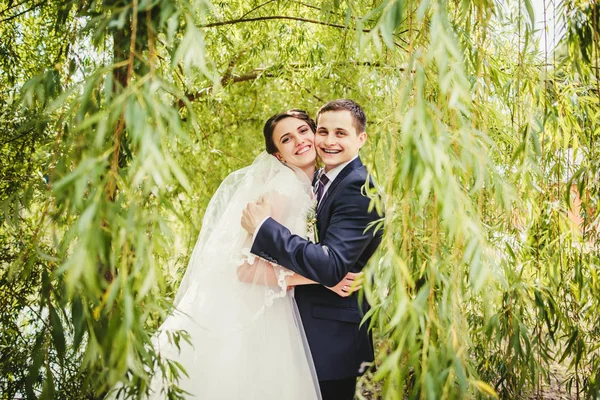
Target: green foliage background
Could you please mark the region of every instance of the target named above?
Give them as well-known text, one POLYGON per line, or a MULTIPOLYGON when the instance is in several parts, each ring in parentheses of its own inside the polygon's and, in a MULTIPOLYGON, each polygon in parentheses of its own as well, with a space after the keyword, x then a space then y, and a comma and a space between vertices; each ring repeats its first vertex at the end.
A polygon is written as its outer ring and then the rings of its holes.
POLYGON ((111 0, 53 1, 0 1, 0 203, 0 398, 100 398, 119 381, 132 397, 145 392, 151 370, 163 369, 166 399, 182 396, 175 383, 181 368, 153 351, 149 339, 166 314, 199 230, 207 202, 226 174, 250 163, 262 149, 261 127, 270 114, 294 107, 313 112, 326 101, 344 96, 358 101, 367 112, 369 140, 361 154, 380 186, 386 211, 384 245, 366 269, 371 278, 365 292, 373 307, 373 329, 378 340, 377 369, 369 372, 362 383, 364 395, 374 398, 519 398, 539 394, 561 364, 566 371, 559 381, 575 397, 600 398, 598 242, 599 212, 598 132, 600 83, 598 4, 590 1, 545 2, 546 26, 560 27, 558 44, 549 41, 544 50, 533 31, 531 1, 456 0, 306 1, 111 0))

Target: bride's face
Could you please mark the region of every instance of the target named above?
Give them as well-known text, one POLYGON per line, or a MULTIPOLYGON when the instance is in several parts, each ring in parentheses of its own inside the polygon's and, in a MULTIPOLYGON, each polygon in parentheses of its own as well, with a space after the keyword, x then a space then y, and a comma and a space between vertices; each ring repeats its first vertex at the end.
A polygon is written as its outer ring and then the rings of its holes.
POLYGON ((274 155, 280 160, 297 167, 302 168, 315 162, 316 154, 314 143, 314 133, 306 122, 292 117, 288 117, 278 122, 273 131, 273 141, 278 150, 274 155))

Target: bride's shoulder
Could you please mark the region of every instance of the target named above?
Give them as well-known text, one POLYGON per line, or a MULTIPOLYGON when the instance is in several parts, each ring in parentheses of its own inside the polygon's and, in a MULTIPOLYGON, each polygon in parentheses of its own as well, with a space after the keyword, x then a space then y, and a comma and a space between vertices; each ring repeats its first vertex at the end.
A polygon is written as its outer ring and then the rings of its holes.
POLYGON ((303 173, 281 162, 275 157, 263 151, 250 165, 230 173, 223 181, 220 185, 226 187, 230 186, 251 188, 252 191, 259 191, 266 192, 274 190, 291 193, 299 191, 304 192, 309 192, 311 188, 311 181, 304 176, 302 180, 303 173))

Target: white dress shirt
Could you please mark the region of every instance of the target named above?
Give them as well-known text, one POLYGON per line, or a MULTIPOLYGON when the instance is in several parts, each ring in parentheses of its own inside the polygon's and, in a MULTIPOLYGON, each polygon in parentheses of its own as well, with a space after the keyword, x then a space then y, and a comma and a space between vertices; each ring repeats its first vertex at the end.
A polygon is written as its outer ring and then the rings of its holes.
POLYGON ((325 197, 325 195, 332 183, 337 177, 342 170, 350 163, 355 160, 358 156, 358 154, 350 160, 337 166, 333 168, 329 171, 324 173, 325 174, 329 180, 325 186, 323 191, 323 195, 321 199, 322 201, 325 197))

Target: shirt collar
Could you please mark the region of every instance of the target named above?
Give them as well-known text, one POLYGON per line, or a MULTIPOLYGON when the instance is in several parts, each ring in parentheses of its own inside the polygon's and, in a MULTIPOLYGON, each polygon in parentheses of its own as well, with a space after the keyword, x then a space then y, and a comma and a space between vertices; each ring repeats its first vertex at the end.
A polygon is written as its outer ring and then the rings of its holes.
POLYGON ((329 180, 329 182, 333 182, 342 170, 350 163, 360 156, 357 154, 355 157, 350 160, 335 167, 329 171, 325 173, 325 174, 329 180))

